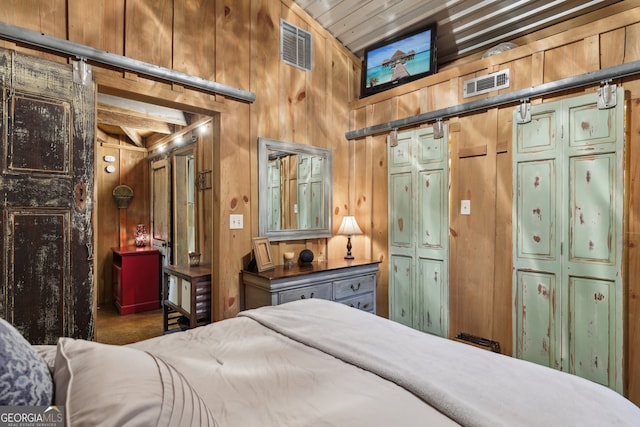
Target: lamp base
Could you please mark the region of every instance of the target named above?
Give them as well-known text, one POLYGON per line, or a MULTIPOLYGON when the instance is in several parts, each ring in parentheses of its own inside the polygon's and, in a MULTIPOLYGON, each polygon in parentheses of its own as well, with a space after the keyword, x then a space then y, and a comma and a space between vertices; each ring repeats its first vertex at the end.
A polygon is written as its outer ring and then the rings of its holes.
POLYGON ((348 239, 346 249, 347 249, 347 253, 345 257, 343 258, 349 260, 354 259, 354 258, 351 253, 352 246, 351 241, 351 237, 352 236, 348 235, 348 239))

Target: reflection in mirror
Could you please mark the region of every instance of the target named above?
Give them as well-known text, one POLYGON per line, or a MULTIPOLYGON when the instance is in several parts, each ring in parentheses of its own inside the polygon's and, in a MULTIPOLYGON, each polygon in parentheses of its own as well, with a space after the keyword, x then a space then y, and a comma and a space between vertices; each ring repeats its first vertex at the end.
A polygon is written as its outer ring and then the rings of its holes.
POLYGON ((173 207, 174 211, 173 215, 174 229, 173 245, 174 253, 174 263, 179 264, 185 264, 189 262, 188 254, 196 250, 196 229, 195 206, 195 157, 192 149, 180 152, 175 155, 173 164, 174 170, 174 203, 173 207))
POLYGON ((267 236, 273 241, 325 237, 331 237, 331 219, 330 212, 331 198, 332 156, 330 150, 317 147, 285 142, 259 137, 258 144, 260 235, 267 236))

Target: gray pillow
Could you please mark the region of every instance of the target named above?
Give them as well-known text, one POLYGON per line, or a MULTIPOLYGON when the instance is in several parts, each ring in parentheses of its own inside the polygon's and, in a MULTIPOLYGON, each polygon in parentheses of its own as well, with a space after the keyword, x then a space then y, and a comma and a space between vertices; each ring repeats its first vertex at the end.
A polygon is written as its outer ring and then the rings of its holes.
POLYGON ((53 398, 53 380, 47 365, 42 357, 35 351, 27 340, 9 323, 3 319, 0 319, 0 406, 48 406, 52 404, 53 398))

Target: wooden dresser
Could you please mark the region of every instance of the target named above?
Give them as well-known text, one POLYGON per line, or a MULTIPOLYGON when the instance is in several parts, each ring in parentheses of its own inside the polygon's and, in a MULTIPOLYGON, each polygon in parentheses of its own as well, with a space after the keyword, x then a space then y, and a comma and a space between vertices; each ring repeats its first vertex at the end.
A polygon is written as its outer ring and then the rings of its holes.
POLYGON ((343 303, 362 310, 376 313, 376 277, 379 261, 365 260, 353 260, 349 261, 340 259, 315 262, 305 266, 295 265, 288 267, 280 264, 273 269, 261 273, 243 270, 242 275, 244 308, 248 309, 268 305, 276 305, 300 299, 311 298, 320 298, 343 303))

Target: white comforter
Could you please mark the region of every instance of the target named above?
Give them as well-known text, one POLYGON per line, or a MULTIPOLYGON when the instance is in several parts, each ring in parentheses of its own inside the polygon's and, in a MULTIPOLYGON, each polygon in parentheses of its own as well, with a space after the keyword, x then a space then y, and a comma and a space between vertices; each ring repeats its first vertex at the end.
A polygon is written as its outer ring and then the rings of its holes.
MULTIPOLYGON (((333 426, 337 427, 378 426, 383 427, 451 426, 457 424, 403 388, 374 374, 344 362, 324 352, 290 339, 246 316, 241 316, 205 326, 140 342, 126 347, 146 351, 170 365, 180 372, 205 403, 219 426, 238 427, 333 426)), ((295 303, 302 323, 306 322, 305 314, 313 312, 317 305, 312 303, 307 306, 295 303)), ((286 321, 293 321, 293 314, 283 309, 286 321)), ((333 314, 343 315, 342 304, 333 314)), ((326 302, 331 308, 339 304, 326 302)), ((366 315, 367 320, 373 319, 374 315, 366 315)), ((105 375, 116 375, 112 370, 105 375)), ((131 384, 133 391, 138 386, 131 384)))
POLYGON ((450 426, 459 424, 473 426, 640 426, 640 409, 613 391, 581 378, 456 342, 424 334, 388 320, 335 303, 314 299, 246 311, 237 317, 187 331, 160 337, 127 346, 114 346, 62 337, 57 346, 38 348, 54 371, 55 404, 64 406, 67 425, 74 426, 226 426, 230 427, 345 426, 450 426))
MULTIPOLYGON (((640 426, 640 409, 635 405, 612 390, 579 377, 456 342, 421 333, 396 323, 338 304, 320 300, 309 300, 242 312, 241 316, 249 317, 269 328, 297 341, 316 348, 400 385, 461 424, 471 426, 640 426)), ((379 407, 390 408, 394 404, 381 399, 379 407)), ((368 385, 357 385, 354 389, 367 389, 368 385)), ((407 425, 396 421, 397 426, 407 425)))

